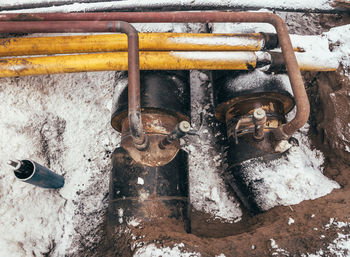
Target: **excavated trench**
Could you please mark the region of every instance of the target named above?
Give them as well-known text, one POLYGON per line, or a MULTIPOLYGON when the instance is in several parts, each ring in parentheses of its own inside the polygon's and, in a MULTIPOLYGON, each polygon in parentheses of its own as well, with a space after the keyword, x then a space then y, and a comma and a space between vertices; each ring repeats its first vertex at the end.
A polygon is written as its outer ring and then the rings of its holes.
MULTIPOLYGON (((183 243, 183 250, 189 252, 197 252, 204 256, 214 256, 222 253, 226 256, 298 256, 307 253, 311 253, 323 249, 327 257, 327 246, 337 238, 338 233, 350 234, 350 227, 327 226, 331 218, 337 221, 349 221, 350 213, 350 175, 349 171, 350 153, 346 151, 350 137, 350 116, 345 114, 350 112, 350 95, 349 78, 343 75, 343 70, 339 68, 338 72, 317 73, 304 71, 303 76, 311 107, 311 114, 309 119, 310 127, 308 135, 312 143, 312 147, 322 151, 325 157, 323 169, 326 176, 339 184, 341 188, 332 191, 329 195, 313 200, 306 200, 297 205, 275 207, 263 213, 252 216, 243 207, 241 220, 237 222, 225 222, 215 218, 210 214, 190 207, 191 233, 187 233, 183 225, 174 219, 165 218, 156 222, 142 223, 136 226, 121 226, 119 232, 114 234, 113 238, 107 237, 106 232, 108 228, 106 222, 94 232, 98 240, 88 247, 80 246, 80 252, 73 256, 132 256, 138 248, 150 242, 160 247, 172 246, 183 243), (295 221, 291 227, 287 222, 291 217, 295 221), (278 241, 278 248, 274 247, 273 241, 278 241)), ((348 15, 318 15, 304 14, 309 17, 308 22, 313 25, 301 27, 292 21, 294 17, 298 17, 302 14, 281 14, 287 18, 287 23, 292 33, 303 34, 318 34, 333 26, 343 24, 349 19, 348 15)), ((206 123, 214 122, 214 117, 206 116, 206 123)), ((219 149, 223 143, 222 139, 217 139, 219 149)), ((222 124, 217 126, 216 131, 224 129, 222 124)), ((227 189, 234 195, 233 191, 228 184, 227 189)), ((158 205, 155 212, 162 212, 158 205)))
POLYGON ((314 200, 308 200, 296 205, 276 207, 256 216, 251 216, 244 208, 242 220, 236 223, 225 223, 214 218, 209 214, 197 211, 193 207, 190 214, 191 224, 191 233, 186 233, 183 226, 175 219, 163 219, 157 222, 143 223, 135 227, 123 227, 119 234, 115 233, 115 238, 107 240, 107 245, 96 248, 94 256, 105 256, 105 251, 109 250, 109 256, 132 256, 137 248, 147 243, 153 243, 160 247, 174 246, 181 243, 185 244, 184 251, 193 252, 198 252, 203 256, 214 256, 221 252, 227 256, 300 256, 305 253, 312 253, 322 249, 327 257, 327 246, 341 233, 346 234, 350 233, 349 227, 334 227, 327 225, 331 219, 338 221, 348 221, 350 214, 350 181, 349 166, 350 154, 344 150, 344 137, 349 139, 349 134, 342 129, 348 129, 349 117, 343 114, 345 108, 349 109, 349 79, 338 72, 324 73, 303 73, 312 108, 309 135, 312 141, 312 146, 322 151, 325 155, 324 174, 328 177, 338 182, 341 187, 328 195, 314 200), (287 221, 291 218, 295 221, 291 227, 287 221), (272 240, 278 241, 278 248, 274 247, 272 240), (336 122, 340 126, 333 126, 336 122), (339 136, 342 132, 345 137, 339 136))
MULTIPOLYGON (((320 150, 324 155, 323 174, 336 182, 342 187, 325 196, 314 200, 307 200, 292 206, 278 206, 258 215, 252 216, 243 208, 243 215, 239 222, 232 223, 213 218, 210 214, 191 208, 190 214, 191 226, 191 233, 187 233, 182 225, 175 219, 164 218, 160 221, 141 224, 137 226, 122 226, 119 233, 115 233, 113 238, 108 238, 105 233, 106 229, 106 224, 101 225, 99 236, 103 242, 99 241, 87 249, 83 249, 75 256, 132 256, 138 248, 150 242, 160 247, 173 246, 177 244, 184 244, 183 250, 189 252, 197 252, 204 256, 214 256, 221 252, 227 256, 300 256, 306 253, 314 253, 322 249, 325 256, 333 256, 327 247, 337 238, 338 233, 350 234, 350 227, 329 226, 330 220, 349 222, 350 212, 350 175, 349 171, 350 153, 346 149, 350 134, 349 126, 350 122, 350 115, 344 115, 350 111, 350 97, 349 78, 343 75, 344 71, 341 67, 337 72, 316 73, 312 72, 304 72, 303 77, 311 106, 311 112, 309 120, 310 128, 308 135, 311 140, 311 147, 320 150), (293 218, 293 225, 288 224, 289 218, 293 218), (274 241, 278 241, 278 247, 274 246, 274 241)), ((291 32, 301 34, 311 34, 323 32, 329 26, 343 24, 348 19, 348 15, 317 15, 305 14, 311 17, 308 21, 314 25, 310 27, 301 27, 292 22, 287 23, 291 32)), ((213 117, 206 117, 208 123, 212 121, 213 117)), ((221 124, 218 129, 223 129, 221 124)))

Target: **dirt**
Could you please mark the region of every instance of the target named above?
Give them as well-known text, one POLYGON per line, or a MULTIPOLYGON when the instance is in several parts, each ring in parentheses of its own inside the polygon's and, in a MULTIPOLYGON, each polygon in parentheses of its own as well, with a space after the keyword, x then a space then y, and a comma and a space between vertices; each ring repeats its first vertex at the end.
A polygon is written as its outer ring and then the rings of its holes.
MULTIPOLYGON (((237 231, 233 225, 216 223, 212 221, 211 226, 207 226, 207 222, 202 219, 201 230, 209 235, 213 232, 228 231, 239 234, 220 238, 200 237, 193 234, 186 234, 175 224, 171 222, 167 222, 162 224, 150 224, 134 231, 133 234, 139 236, 146 235, 141 241, 156 242, 158 246, 167 246, 183 242, 186 246, 186 251, 190 251, 200 252, 202 256, 214 256, 223 253, 227 256, 272 256, 277 251, 271 245, 271 239, 275 240, 280 248, 289 253, 288 256, 299 256, 303 253, 311 253, 323 248, 326 252, 326 246, 337 237, 338 229, 334 228, 326 229, 326 225, 331 217, 337 220, 348 220, 350 209, 346 208, 349 204, 350 199, 349 188, 346 189, 338 190, 330 195, 314 201, 306 201, 296 206, 286 207, 278 207, 263 214, 250 218, 246 218, 248 222, 242 221, 239 223, 246 224, 245 228, 240 228, 241 231, 237 231), (288 225, 288 221, 290 217, 294 219, 295 223, 288 225)), ((194 229, 191 233, 197 233, 194 229)), ((348 227, 346 233, 350 232, 348 227)), ((198 219, 196 222, 201 223, 198 219)))

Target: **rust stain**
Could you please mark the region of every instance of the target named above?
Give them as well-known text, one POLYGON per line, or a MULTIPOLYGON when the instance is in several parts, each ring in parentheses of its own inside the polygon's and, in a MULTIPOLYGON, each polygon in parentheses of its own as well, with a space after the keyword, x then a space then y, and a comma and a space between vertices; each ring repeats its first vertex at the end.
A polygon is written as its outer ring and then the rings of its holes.
POLYGON ((18 14, 18 15, 12 18, 10 18, 10 21, 40 21, 44 20, 43 18, 34 14, 18 14))
POLYGON ((0 45, 5 47, 6 49, 11 43, 12 39, 10 38, 1 38, 0 41, 0 45))

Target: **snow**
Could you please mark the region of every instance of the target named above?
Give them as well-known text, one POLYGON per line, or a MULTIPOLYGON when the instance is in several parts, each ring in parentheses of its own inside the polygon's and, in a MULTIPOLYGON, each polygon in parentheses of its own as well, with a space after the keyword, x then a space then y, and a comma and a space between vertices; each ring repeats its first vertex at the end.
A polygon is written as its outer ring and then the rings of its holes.
POLYGON ((69 2, 69 0, 2 0, 1 5, 1 7, 16 6, 18 5, 29 4, 48 3, 52 4, 65 2, 69 2))
POLYGON ((187 44, 192 45, 190 44, 203 45, 210 45, 215 46, 213 45, 235 46, 251 46, 253 45, 259 47, 263 47, 263 40, 259 41, 257 39, 249 37, 177 37, 175 38, 170 38, 169 41, 175 43, 183 44, 187 44))
POLYGON ((186 252, 180 249, 184 247, 184 244, 175 244, 174 247, 163 247, 159 248, 154 244, 150 244, 145 246, 138 249, 133 256, 136 257, 160 257, 158 256, 167 257, 173 257, 177 256, 186 257, 198 257, 202 256, 198 253, 194 252, 186 252))
POLYGON ((279 247, 275 240, 272 237, 270 240, 270 244, 272 249, 270 250, 272 251, 271 255, 274 256, 290 256, 289 252, 279 247))
MULTIPOLYGON (((56 6, 41 8, 36 8, 24 10, 16 10, 11 12, 77 12, 82 11, 86 12, 91 11, 101 11, 131 9, 131 8, 146 9, 171 7, 186 8, 194 7, 198 8, 211 6, 211 9, 225 8, 230 9, 235 8, 254 9, 266 8, 284 10, 282 9, 295 10, 301 9, 306 10, 328 11, 333 9, 328 0, 286 0, 277 2, 276 0, 267 0, 262 3, 260 0, 245 1, 241 0, 225 0, 221 1, 203 0, 166 0, 150 1, 128 0, 123 1, 110 1, 95 3, 77 3, 61 6, 56 6)), ((26 3, 26 4, 33 3, 37 3, 41 0, 20 1, 2 0, 1 5, 5 7, 26 3)))
POLYGON ((137 184, 143 185, 144 184, 144 180, 142 178, 138 177, 137 184))
POLYGON ((273 78, 278 81, 281 88, 282 89, 292 94, 292 91, 288 76, 288 75, 284 74, 280 75, 275 75, 271 76, 266 74, 260 70, 256 69, 254 71, 240 75, 234 79, 230 80, 230 86, 234 87, 237 91, 245 89, 255 89, 261 87, 261 85, 265 83, 273 78))
POLYGON ((288 224, 289 225, 293 224, 295 222, 293 218, 289 217, 288 224))
MULTIPOLYGON (((108 155, 118 144, 120 139, 110 126, 109 122, 114 75, 113 71, 100 73, 87 73, 4 79, 0 83, 1 120, 0 125, 0 169, 4 172, 0 179, 1 197, 0 256, 29 256, 33 251, 37 257, 53 248, 51 254, 57 256, 67 254, 67 249, 76 250, 78 238, 78 233, 84 233, 86 229, 93 231, 103 220, 103 211, 106 206, 105 195, 108 189, 108 172, 111 168, 108 155), (6 161, 10 159, 23 159, 30 158, 58 173, 65 176, 65 186, 60 190, 47 190, 24 183, 15 179, 6 161)), ((90 241, 88 235, 85 240, 90 241)), ((92 242, 83 242, 88 245, 92 242)))
POLYGON ((252 52, 242 52, 238 51, 232 52, 221 52, 207 51, 189 52, 185 51, 187 52, 172 52, 169 54, 177 58, 187 59, 194 60, 200 60, 221 61, 230 61, 233 63, 237 62, 235 63, 247 62, 251 63, 255 61, 255 54, 252 52))
MULTIPOLYGON (((303 257, 310 257, 331 256, 340 257, 349 256, 350 250, 350 234, 344 234, 344 228, 350 229, 350 222, 340 221, 335 221, 334 218, 331 218, 328 224, 325 225, 325 229, 330 229, 331 227, 336 228, 338 232, 337 234, 337 238, 332 241, 325 249, 321 249, 316 252, 317 253, 311 254, 303 255, 303 257)), ((325 236, 321 234, 321 238, 325 238, 325 236)))
MULTIPOLYGON (((206 133, 206 132, 215 130, 217 124, 209 122, 205 119, 201 119, 201 117, 214 117, 214 111, 213 104, 211 100, 212 96, 211 85, 209 84, 209 78, 205 73, 197 71, 192 71, 191 74, 191 107, 192 125, 198 132, 200 136, 193 136, 187 139, 188 145, 183 148, 189 152, 190 180, 190 197, 192 206, 196 209, 211 214, 214 218, 227 220, 225 222, 237 222, 241 219, 242 213, 238 201, 228 194, 225 184, 221 176, 222 168, 219 162, 222 158, 220 150, 215 147, 216 138, 213 133, 206 133), (213 158, 208 158, 208 156, 213 156, 213 158)), ((220 131, 215 132, 220 134, 220 131)))
POLYGON ((350 47, 349 43, 350 39, 350 25, 345 25, 343 26, 335 27, 329 30, 331 31, 324 33, 325 37, 328 39, 329 43, 332 47, 332 52, 338 54, 339 58, 339 59, 343 65, 349 69, 350 65, 350 47))
POLYGON ((209 23, 209 27, 212 33, 256 33, 260 32, 271 33, 276 33, 276 31, 273 25, 265 23, 209 23))
POLYGON ((310 51, 320 50, 321 51, 325 51, 329 50, 329 47, 328 40, 325 36, 321 35, 299 35, 291 34, 290 37, 293 47, 307 52, 310 51))
MULTIPOLYGON (((348 60, 347 64, 349 67, 350 61, 349 56, 350 50, 346 42, 348 42, 349 38, 344 38, 343 34, 350 35, 348 31, 350 27, 346 27, 347 25, 338 28, 340 29, 334 28, 329 32, 321 35, 305 36, 307 35, 290 35, 293 48, 298 49, 302 52, 296 52, 295 54, 300 67, 313 67, 316 69, 331 69, 335 70, 338 68, 340 60, 343 59, 348 60), (341 49, 336 52, 329 51, 329 41, 333 41, 340 40, 341 37, 342 39, 341 49)), ((213 23, 208 25, 213 33, 256 33, 260 32, 269 33, 276 33, 275 29, 271 24, 259 23, 213 23)), ((273 50, 276 52, 280 52, 279 48, 278 50, 273 50)), ((267 10, 259 10, 263 12, 267 10)))
POLYGON ((311 150, 309 141, 306 135, 308 130, 306 125, 301 132, 297 132, 294 136, 299 142, 299 146, 290 148, 288 154, 285 156, 267 163, 262 162, 260 158, 251 159, 243 163, 246 173, 246 181, 250 181, 255 182, 253 188, 257 195, 256 200, 263 210, 267 210, 275 206, 280 205, 286 206, 300 203, 301 201, 306 200, 315 199, 330 193, 334 189, 341 187, 335 182, 322 175, 322 166, 324 158, 321 152, 315 149, 311 150))

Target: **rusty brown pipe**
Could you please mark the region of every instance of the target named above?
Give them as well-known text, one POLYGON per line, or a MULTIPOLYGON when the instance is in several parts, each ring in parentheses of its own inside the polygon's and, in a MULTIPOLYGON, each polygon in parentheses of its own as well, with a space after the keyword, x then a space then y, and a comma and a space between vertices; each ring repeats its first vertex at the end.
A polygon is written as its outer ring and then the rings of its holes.
POLYGON ((143 130, 143 126, 141 116, 140 84, 140 78, 139 55, 139 39, 138 32, 131 24, 122 21, 118 21, 114 23, 116 32, 122 32, 126 34, 128 38, 128 116, 130 127, 130 131, 133 141, 134 146, 139 150, 143 151, 149 147, 149 143, 148 138, 143 130))
POLYGON ((192 23, 197 22, 201 23, 216 22, 243 22, 266 23, 272 24, 275 28, 278 36, 279 44, 281 48, 294 95, 297 109, 296 115, 291 121, 277 129, 275 133, 276 140, 284 139, 289 137, 306 123, 309 116, 310 108, 309 103, 302 78, 292 46, 285 22, 278 16, 272 13, 226 12, 119 12, 117 13, 67 13, 33 14, 5 14, 1 19, 21 20, 26 22, 0 22, 0 33, 21 33, 44 32, 106 32, 99 29, 110 23, 102 20, 120 20, 128 22, 143 23, 155 23, 159 22, 174 23, 192 23), (38 21, 28 22, 28 20, 40 20, 38 21))

